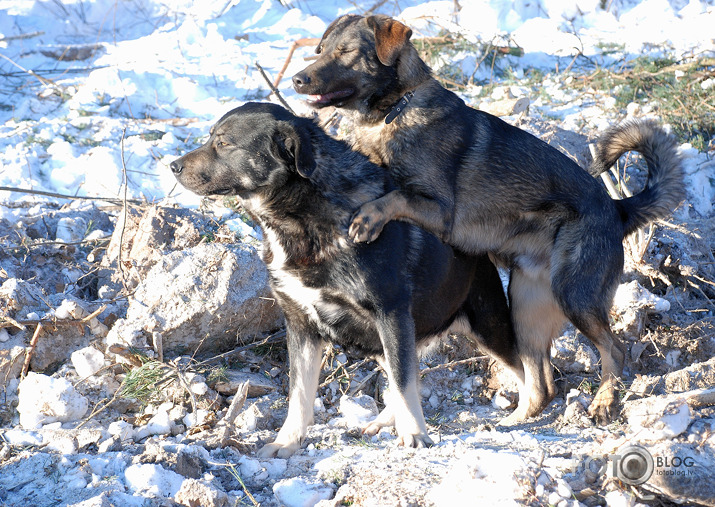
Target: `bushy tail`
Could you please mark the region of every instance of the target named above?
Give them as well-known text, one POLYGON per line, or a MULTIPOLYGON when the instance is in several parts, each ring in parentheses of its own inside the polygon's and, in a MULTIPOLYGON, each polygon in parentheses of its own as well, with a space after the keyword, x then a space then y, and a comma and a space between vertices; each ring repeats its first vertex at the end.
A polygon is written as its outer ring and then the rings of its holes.
POLYGON ((644 189, 639 193, 631 197, 616 201, 623 217, 626 235, 630 234, 652 221, 669 215, 685 197, 682 163, 678 153, 676 139, 653 120, 629 121, 611 128, 604 133, 599 140, 589 171, 594 177, 606 171, 627 151, 636 151, 642 154, 648 167, 648 178, 644 189))

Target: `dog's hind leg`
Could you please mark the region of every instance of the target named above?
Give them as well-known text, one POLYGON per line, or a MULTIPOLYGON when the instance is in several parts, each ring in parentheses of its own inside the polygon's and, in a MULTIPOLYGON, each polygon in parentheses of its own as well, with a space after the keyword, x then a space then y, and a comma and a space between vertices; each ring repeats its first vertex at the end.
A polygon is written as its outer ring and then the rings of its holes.
POLYGON ((434 444, 427 433, 426 424, 422 410, 418 386, 418 365, 414 327, 414 322, 408 309, 396 309, 378 318, 378 327, 384 351, 383 367, 387 373, 389 388, 385 414, 385 420, 380 422, 389 422, 390 415, 394 415, 394 423, 399 442, 406 447, 426 447, 434 444))
POLYGON ((550 359, 550 349, 553 338, 559 333, 565 322, 565 317, 551 291, 548 269, 536 267, 525 269, 516 265, 512 270, 509 291, 515 333, 517 337, 519 352, 524 368, 524 384, 520 390, 518 406, 514 412, 498 423, 502 425, 510 425, 539 414, 557 394, 550 359))
POLYGON ((609 312, 623 265, 623 254, 620 231, 615 228, 598 228, 597 225, 583 226, 569 230, 562 230, 553 255, 554 274, 552 284, 555 296, 567 317, 598 349, 601 359, 601 383, 588 412, 598 424, 606 424, 616 418, 618 401, 617 397, 618 381, 621 375, 625 359, 625 348, 611 330, 609 324, 609 312), (569 248, 569 244, 576 244, 571 238, 578 238, 577 247, 569 248))
POLYGON ((308 426, 313 423, 314 411, 314 402, 319 382, 320 367, 322 358, 323 342, 312 337, 298 334, 292 331, 288 325, 287 340, 290 365, 290 390, 288 410, 286 419, 274 442, 266 445, 257 452, 257 456, 261 458, 267 458, 276 456, 280 458, 287 458, 299 450, 306 435, 308 426))
POLYGON ((469 322, 468 329, 462 329, 463 333, 476 342, 480 349, 497 359, 515 375, 521 386, 524 382, 524 369, 522 361, 519 355, 516 337, 512 323, 512 318, 500 277, 496 268, 487 255, 483 255, 477 263, 473 280, 468 299, 464 307, 465 312, 469 322))

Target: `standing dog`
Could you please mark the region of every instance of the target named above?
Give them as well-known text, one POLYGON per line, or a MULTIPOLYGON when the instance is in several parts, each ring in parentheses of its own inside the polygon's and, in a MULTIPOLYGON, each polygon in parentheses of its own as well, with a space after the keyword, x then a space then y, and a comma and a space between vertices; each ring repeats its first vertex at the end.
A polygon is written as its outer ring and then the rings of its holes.
POLYGON ((475 339, 480 332, 510 343, 512 336, 505 299, 498 276, 494 286, 484 285, 483 269, 489 273, 493 266, 482 259, 456 252, 423 229, 399 221, 387 224, 379 238, 370 243, 353 243, 346 234, 354 210, 392 190, 387 174, 344 143, 330 138, 312 120, 295 117, 277 105, 249 103, 226 114, 211 130, 210 138, 204 145, 171 163, 170 167, 181 184, 198 195, 237 195, 264 231, 263 257, 269 271, 272 289, 285 314, 290 365, 290 397, 287 417, 275 441, 259 450, 260 457, 289 456, 299 448, 313 419, 313 403, 317 391, 323 344, 327 340, 362 354, 378 356, 386 372, 392 394, 379 416, 364 431, 374 435, 381 427, 394 425, 402 444, 420 447, 431 443, 419 401, 417 346, 452 329, 475 339), (482 313, 493 314, 485 321, 478 319, 482 313), (484 295, 502 295, 492 300, 484 295))
POLYGON ((351 223, 349 234, 356 241, 373 242, 389 220, 403 220, 425 228, 459 250, 474 254, 491 253, 499 262, 511 268, 509 292, 513 323, 524 368, 518 408, 501 423, 514 423, 540 413, 556 393, 549 358, 550 344, 567 318, 598 347, 602 363, 602 380, 589 412, 600 424, 611 420, 617 411, 616 384, 624 363, 624 347, 610 329, 608 316, 623 264, 622 239, 645 224, 671 212, 684 196, 681 168, 675 141, 653 122, 629 123, 610 129, 601 139, 591 171, 594 175, 607 169, 626 151, 637 150, 645 156, 650 174, 645 190, 631 198, 614 202, 589 174, 563 154, 533 136, 493 116, 471 108, 435 80, 410 41, 411 29, 388 16, 341 16, 328 27, 317 48, 318 59, 293 78, 295 89, 317 107, 336 106, 354 122, 355 148, 388 169, 399 188, 361 207, 351 223))

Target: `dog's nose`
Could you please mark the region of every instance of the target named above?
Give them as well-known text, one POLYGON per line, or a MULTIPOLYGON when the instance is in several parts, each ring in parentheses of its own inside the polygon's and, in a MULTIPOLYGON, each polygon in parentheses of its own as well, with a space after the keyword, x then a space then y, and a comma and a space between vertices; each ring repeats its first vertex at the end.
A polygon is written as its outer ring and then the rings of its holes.
POLYGON ((178 160, 176 160, 172 162, 171 161, 170 168, 175 175, 179 175, 183 170, 184 168, 183 164, 178 160))
POLYGON ((300 89, 310 84, 310 77, 301 72, 293 76, 292 78, 295 90, 300 92, 300 89))

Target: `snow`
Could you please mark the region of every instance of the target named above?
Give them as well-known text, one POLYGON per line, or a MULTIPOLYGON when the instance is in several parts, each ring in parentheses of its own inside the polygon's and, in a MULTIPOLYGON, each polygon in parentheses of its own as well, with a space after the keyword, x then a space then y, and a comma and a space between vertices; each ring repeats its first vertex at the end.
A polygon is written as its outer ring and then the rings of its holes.
POLYGON ((56 422, 69 422, 78 420, 84 416, 88 408, 88 402, 86 398, 78 393, 69 381, 61 378, 56 378, 33 372, 29 372, 19 385, 19 398, 18 411, 20 415, 20 422, 22 427, 28 429, 36 429, 44 425, 56 422))
MULTIPOLYGON (((228 2, 217 0, 196 4, 180 0, 115 2, 108 0, 54 3, 5 0, 0 3, 0 32, 5 38, 36 31, 44 33, 32 38, 3 40, 3 54, 13 61, 0 60, 0 71, 14 73, 4 86, 0 120, 0 184, 4 186, 39 189, 73 195, 115 197, 123 195, 123 172, 126 165, 129 196, 157 200, 168 198, 184 205, 197 206, 198 198, 176 186, 167 165, 175 157, 197 146, 215 119, 246 100, 265 98, 267 88, 254 64, 258 62, 274 77, 284 62, 292 41, 302 37, 319 37, 330 21, 340 14, 363 11, 371 2, 262 1, 228 2), (86 61, 58 62, 38 50, 61 44, 99 44, 102 48, 86 61), (33 69, 54 83, 44 84, 18 68, 33 69), (189 123, 173 125, 171 119, 183 119, 189 123)), ((419 2, 411 0, 387 10, 412 26, 416 36, 434 35, 444 28, 457 30, 470 39, 486 41, 508 37, 524 48, 525 55, 510 62, 516 72, 534 66, 552 69, 558 61, 564 67, 578 51, 602 64, 609 58, 598 51, 598 44, 613 42, 625 45, 626 58, 654 51, 653 45, 666 43, 674 57, 713 51, 712 28, 715 24, 715 8, 710 1, 655 0, 614 2, 606 13, 597 0, 544 2, 464 1, 456 15, 452 1, 419 2)), ((278 88, 296 110, 306 111, 287 78, 302 68, 313 47, 298 49, 278 88)), ((700 194, 698 212, 703 212, 712 201, 711 166, 695 173, 692 189, 700 194)), ((0 203, 48 199, 1 191, 0 203)), ((0 217, 12 220, 19 211, 0 207, 0 217)))

